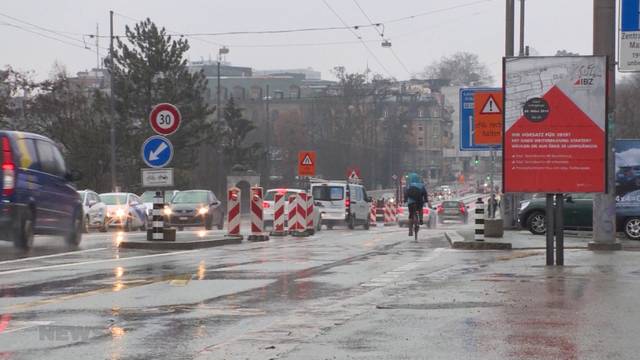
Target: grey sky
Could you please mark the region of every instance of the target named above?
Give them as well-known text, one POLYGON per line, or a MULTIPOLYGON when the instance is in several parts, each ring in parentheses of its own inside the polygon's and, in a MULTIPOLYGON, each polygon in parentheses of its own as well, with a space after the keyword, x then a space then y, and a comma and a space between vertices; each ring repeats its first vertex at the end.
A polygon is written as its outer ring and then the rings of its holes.
MULTIPOLYGON (((309 27, 340 26, 341 22, 321 0, 238 0, 230 1, 194 0, 190 1, 156 0, 116 0, 106 1, 84 0, 2 0, 0 12, 43 27, 69 32, 68 36, 82 41, 80 34, 94 33, 98 22, 102 36, 108 34, 108 11, 113 10, 120 15, 115 16, 115 34, 123 34, 125 25, 134 23, 128 17, 139 19, 147 17, 173 31, 186 33, 239 31, 309 27)), ((385 34, 392 42, 395 53, 412 73, 420 71, 428 64, 442 56, 461 50, 477 53, 490 68, 495 78, 499 79, 504 48, 504 0, 357 0, 375 23, 439 9, 472 3, 472 5, 385 25, 385 34)), ((226 59, 234 64, 261 69, 312 67, 322 72, 324 78, 331 78, 330 69, 339 65, 346 66, 349 71, 362 71, 368 65, 373 71, 385 74, 384 70, 349 30, 262 35, 201 37, 207 41, 228 45, 230 52, 226 59), (255 45, 294 45, 327 42, 350 42, 345 44, 307 46, 259 47, 255 45)), ((592 52, 592 0, 527 0, 526 42, 541 55, 552 55, 560 48, 586 55, 592 52)), ((30 27, 0 15, 0 35, 3 40, 3 50, 0 54, 0 65, 11 65, 20 70, 34 70, 38 79, 47 77, 55 60, 65 65, 70 73, 96 66, 96 53, 68 45, 11 27, 7 23, 30 27)), ((357 30, 367 44, 390 74, 401 80, 410 77, 389 50, 381 47, 379 37, 372 28, 357 30)), ((349 25, 364 24, 368 22, 352 0, 326 0, 349 25)), ((191 60, 215 58, 218 45, 190 39, 191 49, 188 54, 191 60)), ((107 47, 109 40, 103 37, 101 47, 107 47)), ((86 38, 88 45, 93 46, 94 39, 86 38)))

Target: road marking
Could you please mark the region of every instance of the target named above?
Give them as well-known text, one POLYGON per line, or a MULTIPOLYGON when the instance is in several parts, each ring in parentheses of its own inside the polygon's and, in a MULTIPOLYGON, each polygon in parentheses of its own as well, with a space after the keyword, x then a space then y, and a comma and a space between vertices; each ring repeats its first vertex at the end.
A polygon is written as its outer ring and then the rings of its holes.
POLYGON ((423 265, 422 263, 430 261, 434 259, 441 252, 447 250, 444 248, 435 248, 430 254, 426 256, 392 270, 384 273, 375 278, 372 279, 367 282, 361 284, 360 286, 365 287, 379 287, 384 286, 390 282, 399 280, 398 278, 406 273, 406 272, 414 270, 423 265))
POLYGON ((59 256, 63 256, 73 254, 92 252, 106 250, 110 249, 105 247, 106 248, 100 248, 81 250, 53 254, 40 256, 21 258, 12 260, 0 261, 0 265, 13 263, 31 260, 35 260, 55 257, 59 256))
POLYGON ((114 259, 97 260, 93 261, 89 261, 74 263, 70 263, 55 265, 35 267, 31 268, 19 269, 7 271, 0 272, 0 275, 6 275, 27 272, 42 270, 46 270, 62 268, 76 266, 98 264, 102 263, 115 262, 137 259, 141 259, 158 257, 176 255, 194 252, 198 250, 187 250, 181 251, 167 253, 146 255, 114 259))

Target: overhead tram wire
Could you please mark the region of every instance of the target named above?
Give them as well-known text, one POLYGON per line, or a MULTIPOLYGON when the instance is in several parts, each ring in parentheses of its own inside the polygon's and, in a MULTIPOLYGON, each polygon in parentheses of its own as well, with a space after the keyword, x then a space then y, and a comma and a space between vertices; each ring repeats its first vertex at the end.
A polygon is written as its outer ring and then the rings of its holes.
MULTIPOLYGON (((202 42, 207 44, 214 45, 218 47, 221 47, 225 45, 223 44, 193 36, 189 34, 169 34, 169 36, 176 36, 185 37, 202 42)), ((142 20, 131 17, 114 11, 114 15, 115 14, 121 17, 131 20, 135 22, 142 22, 142 20)), ((166 28, 165 29, 173 33, 178 33, 170 29, 166 28)))
POLYGON ((412 20, 419 17, 436 14, 442 12, 468 7, 476 5, 483 3, 493 2, 495 0, 479 0, 466 3, 449 7, 432 10, 412 15, 406 16, 384 21, 385 24, 389 24, 403 21, 412 20))
POLYGON ((382 69, 386 72, 388 76, 392 78, 394 77, 390 72, 379 59, 375 54, 357 33, 352 29, 349 26, 346 22, 329 4, 326 0, 322 0, 323 2, 330 11, 334 13, 334 14, 343 24, 360 42, 382 69))
MULTIPOLYGON (((251 30, 241 31, 221 32, 185 33, 173 31, 171 29, 165 28, 171 33, 166 36, 175 36, 188 37, 205 41, 198 38, 206 36, 221 36, 244 35, 263 35, 287 33, 321 31, 342 30, 358 30, 364 28, 373 27, 377 29, 387 24, 410 20, 420 17, 462 8, 469 7, 483 3, 492 2, 496 0, 478 0, 454 6, 427 11, 416 14, 379 22, 371 22, 370 24, 337 26, 300 28, 268 30, 251 30)), ((114 11, 114 14, 133 21, 140 22, 141 20, 114 11)), ((229 44, 212 43, 220 46, 229 44)), ((109 38, 103 34, 102 38, 109 38)), ((113 37, 119 37, 117 34, 113 37)), ((254 47, 260 47, 258 44, 254 47)), ((235 47, 237 45, 229 45, 235 47)))
POLYGON ((93 51, 91 48, 86 45, 84 46, 64 40, 62 39, 29 29, 19 25, 6 22, 2 22, 1 24, 7 26, 15 28, 31 33, 38 35, 42 37, 63 43, 67 45, 76 47, 85 50, 93 51))
MULTIPOLYGON (((408 75, 411 76, 411 72, 409 71, 407 67, 402 61, 391 46, 389 48, 393 56, 398 62, 408 75)), ((353 1, 360 11, 365 17, 369 22, 371 24, 373 24, 373 22, 366 12, 364 10, 360 5, 357 0, 353 0, 353 1)), ((383 40, 386 41, 385 37, 384 36, 384 32, 380 31, 377 27, 373 28, 375 29, 383 40)))
MULTIPOLYGON (((7 18, 20 23, 24 24, 43 31, 51 33, 63 38, 81 43, 86 47, 86 42, 80 39, 72 37, 60 31, 55 30, 22 20, 13 16, 8 15, 4 13, 0 12, 0 16, 7 18)), ((26 31, 31 30, 31 32, 36 31, 32 29, 20 28, 26 31)), ((13 27, 21 28, 17 26, 13 27)))

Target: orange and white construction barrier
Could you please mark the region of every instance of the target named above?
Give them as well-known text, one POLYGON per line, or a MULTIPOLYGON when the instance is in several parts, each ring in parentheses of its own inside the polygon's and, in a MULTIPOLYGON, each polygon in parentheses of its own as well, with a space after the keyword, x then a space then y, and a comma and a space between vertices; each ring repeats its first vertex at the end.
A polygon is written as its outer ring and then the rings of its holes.
POLYGON ((297 213, 296 210, 296 202, 297 196, 295 195, 290 195, 288 200, 289 208, 287 216, 288 216, 287 226, 288 228, 288 232, 292 232, 294 227, 295 227, 297 213))
POLYGON ((260 187, 253 187, 250 189, 251 193, 251 203, 250 207, 251 225, 251 234, 248 238, 249 241, 265 241, 269 240, 269 236, 264 232, 263 205, 263 189, 260 187))
POLYGON ((370 209, 370 213, 369 220, 370 226, 375 226, 377 225, 376 210, 376 206, 375 202, 372 202, 370 209))
POLYGON ((241 191, 238 187, 233 187, 228 190, 227 205, 227 223, 228 227, 227 236, 232 237, 236 237, 242 238, 242 235, 240 233, 241 220, 240 213, 241 215, 240 200, 241 191))
POLYGON ((285 213, 285 194, 280 193, 276 193, 274 197, 274 211, 273 230, 269 235, 276 236, 285 236, 287 233, 285 227, 285 216, 288 216, 285 213))
POLYGON ((306 227, 306 217, 307 203, 306 205, 307 193, 301 192, 296 194, 296 198, 294 203, 295 213, 294 220, 293 224, 290 224, 289 230, 292 235, 301 236, 307 236, 306 227))
POLYGON ((386 204, 385 202, 384 215, 384 226, 391 226, 396 224, 396 218, 394 212, 394 206, 391 202, 387 202, 386 204))
POLYGON ((306 194, 306 231, 311 235, 315 233, 314 208, 314 205, 313 196, 309 194, 306 194))

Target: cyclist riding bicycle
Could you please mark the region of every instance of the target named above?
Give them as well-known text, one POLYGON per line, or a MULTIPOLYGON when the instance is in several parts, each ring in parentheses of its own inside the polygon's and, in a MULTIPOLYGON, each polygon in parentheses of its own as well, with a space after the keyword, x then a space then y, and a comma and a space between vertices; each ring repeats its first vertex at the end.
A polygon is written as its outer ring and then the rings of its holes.
MULTIPOLYGON (((418 212, 419 221, 422 226, 423 222, 423 208, 425 203, 430 204, 426 187, 421 177, 414 173, 410 173, 407 177, 407 185, 404 191, 405 198, 405 202, 407 202, 411 224, 415 224, 414 214, 418 212)), ((413 226, 409 225, 409 236, 413 236, 413 226)))

